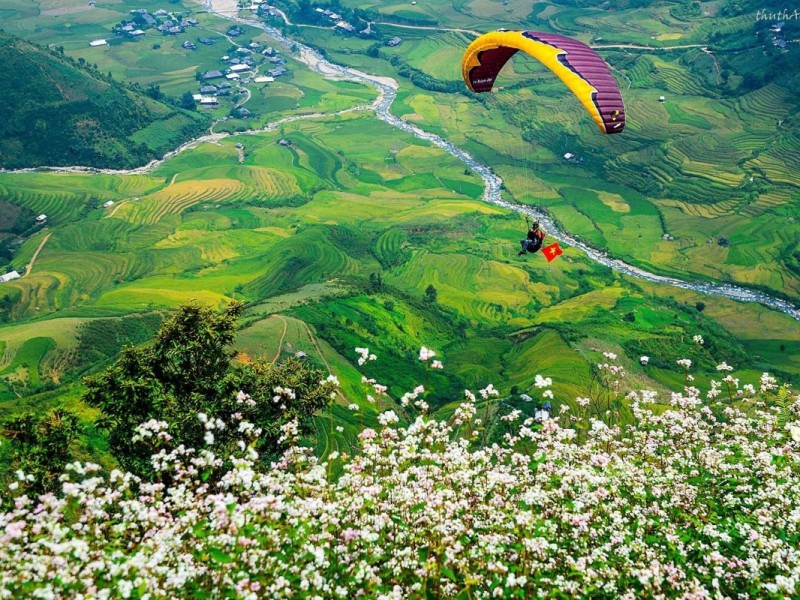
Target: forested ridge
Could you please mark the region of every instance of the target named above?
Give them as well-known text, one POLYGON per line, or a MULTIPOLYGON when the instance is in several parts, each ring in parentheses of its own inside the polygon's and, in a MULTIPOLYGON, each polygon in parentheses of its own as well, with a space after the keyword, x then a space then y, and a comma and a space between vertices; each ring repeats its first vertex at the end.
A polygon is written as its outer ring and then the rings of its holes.
POLYGON ((5 117, 0 124, 0 168, 79 165, 106 168, 128 168, 141 165, 164 154, 184 141, 200 134, 209 125, 206 117, 153 99, 101 73, 83 61, 74 61, 56 50, 51 51, 0 31, 0 85, 5 92, 5 117))

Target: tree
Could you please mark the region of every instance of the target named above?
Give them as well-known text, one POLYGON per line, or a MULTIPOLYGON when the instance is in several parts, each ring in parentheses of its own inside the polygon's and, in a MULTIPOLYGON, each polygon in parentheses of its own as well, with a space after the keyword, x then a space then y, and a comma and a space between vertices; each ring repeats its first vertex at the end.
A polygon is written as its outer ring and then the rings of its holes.
POLYGON ((367 48, 366 54, 371 57, 376 58, 380 58, 380 51, 381 45, 378 43, 374 43, 367 48))
POLYGON ((695 307, 698 312, 702 312, 705 308, 705 303, 701 301, 698 301, 695 305, 695 307))
POLYGON ((376 293, 381 291, 383 286, 381 273, 372 272, 369 276, 369 289, 370 293, 376 293))
POLYGON ((187 90, 181 97, 180 106, 185 109, 190 110, 196 110, 197 104, 191 92, 187 90))
POLYGON ((162 93, 158 84, 151 84, 146 88, 145 93, 146 95, 155 100, 160 100, 165 97, 163 93, 162 93))
POLYGON ((425 301, 430 304, 437 302, 438 294, 437 289, 432 285, 434 284, 429 284, 425 291, 425 301))
POLYGON ((256 445, 258 451, 269 456, 277 452, 280 426, 296 418, 302 431, 307 430, 311 417, 330 402, 333 386, 325 380, 326 374, 303 361, 290 359, 274 368, 264 362, 242 365, 233 362, 236 325, 242 310, 241 303, 232 303, 219 312, 192 304, 180 308, 175 315, 165 322, 150 345, 143 347, 127 347, 114 365, 101 374, 87 379, 86 402, 103 410, 98 425, 108 431, 110 450, 124 468, 149 479, 153 474, 150 459, 154 447, 140 441, 137 433, 142 423, 152 420, 165 422, 173 444, 199 449, 206 446, 207 431, 199 415, 226 423, 226 429, 214 429, 215 449, 228 456, 237 440, 235 420, 249 421, 264 430, 256 445), (276 394, 277 387, 290 389, 291 393, 276 394))
POLYGON ((11 440, 11 468, 7 470, 7 475, 20 471, 28 477, 18 483, 27 493, 38 494, 57 491, 60 487, 59 477, 68 463, 73 459, 72 445, 79 437, 82 429, 77 415, 62 409, 55 409, 43 417, 31 413, 5 421, 2 426, 2 434, 11 440))

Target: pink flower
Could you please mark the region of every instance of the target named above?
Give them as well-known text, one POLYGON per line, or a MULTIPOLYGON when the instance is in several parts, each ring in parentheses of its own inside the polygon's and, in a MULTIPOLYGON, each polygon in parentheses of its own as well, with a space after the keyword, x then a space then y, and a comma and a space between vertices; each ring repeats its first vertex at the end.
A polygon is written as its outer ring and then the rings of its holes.
POLYGON ((361 531, 357 529, 349 528, 342 531, 342 538, 345 543, 349 543, 361 537, 361 531))

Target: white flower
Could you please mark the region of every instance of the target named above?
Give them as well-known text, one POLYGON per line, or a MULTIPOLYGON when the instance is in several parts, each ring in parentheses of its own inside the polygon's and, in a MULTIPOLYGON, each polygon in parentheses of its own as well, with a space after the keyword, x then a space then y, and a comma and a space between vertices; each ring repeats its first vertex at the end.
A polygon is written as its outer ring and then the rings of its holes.
POLYGON ((678 365, 683 367, 688 370, 691 366, 693 362, 689 359, 679 359, 677 362, 678 365))
POLYGON ((431 362, 431 367, 435 369, 439 369, 440 370, 444 368, 442 362, 439 360, 435 360, 431 362))
POLYGON ((399 422, 399 419, 395 412, 391 410, 385 412, 378 416, 378 421, 381 425, 386 426, 390 424, 397 423, 399 422))
POLYGON ((329 374, 325 381, 333 384, 338 387, 340 383, 338 379, 335 375, 331 374, 329 374))
POLYGON ((692 338, 694 342, 700 345, 702 345, 704 344, 704 340, 702 336, 700 335, 694 335, 693 338, 692 338))
POLYGON ((716 368, 717 371, 733 371, 733 367, 729 366, 726 362, 723 361, 723 362, 717 365, 716 368))
POLYGON ((777 388, 776 379, 766 372, 764 372, 760 379, 760 390, 763 392, 767 392, 773 390, 777 388))
POLYGON ((358 404, 352 403, 348 405, 348 409, 352 411, 358 411, 360 408, 358 404))
POLYGON ((213 433, 210 431, 206 431, 204 438, 205 444, 207 445, 211 445, 214 443, 215 439, 213 433))
POLYGON ((432 358, 436 355, 434 351, 427 348, 423 346, 420 350, 419 355, 419 361, 426 361, 431 358, 432 358))
POLYGON ((375 361, 377 357, 375 354, 371 354, 368 348, 355 348, 356 353, 359 354, 358 364, 360 366, 364 365, 368 361, 375 361))
POLYGON ((483 389, 479 392, 482 398, 487 399, 491 396, 499 396, 499 391, 495 388, 494 388, 493 384, 489 384, 486 388, 483 389))

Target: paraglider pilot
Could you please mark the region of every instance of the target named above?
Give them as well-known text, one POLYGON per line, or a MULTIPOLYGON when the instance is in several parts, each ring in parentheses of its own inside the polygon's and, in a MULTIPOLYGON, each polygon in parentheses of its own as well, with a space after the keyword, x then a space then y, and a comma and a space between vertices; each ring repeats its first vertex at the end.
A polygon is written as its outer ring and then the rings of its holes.
POLYGON ((523 255, 527 253, 536 253, 541 247, 546 234, 540 227, 538 222, 534 221, 532 225, 531 225, 526 216, 526 222, 528 226, 528 232, 526 238, 521 241, 521 250, 517 255, 523 255))

